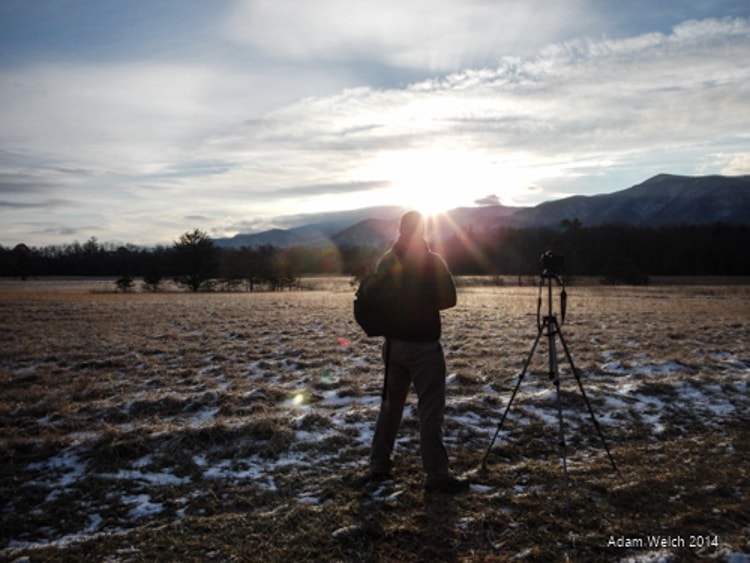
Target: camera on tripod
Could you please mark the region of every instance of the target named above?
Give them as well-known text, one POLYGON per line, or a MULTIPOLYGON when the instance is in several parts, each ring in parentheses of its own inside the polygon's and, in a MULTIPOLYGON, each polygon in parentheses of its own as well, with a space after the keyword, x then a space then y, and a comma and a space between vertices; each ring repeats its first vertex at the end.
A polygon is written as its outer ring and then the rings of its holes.
POLYGON ((549 379, 556 388, 559 440, 562 450, 563 471, 565 479, 566 503, 570 511, 570 505, 568 493, 569 481, 567 462, 567 447, 564 434, 563 407, 560 387, 561 383, 556 344, 558 338, 561 343, 572 374, 576 381, 592 421, 614 470, 618 471, 614 459, 585 392, 579 373, 574 364, 568 347, 563 337, 557 317, 553 312, 553 281, 561 287, 560 298, 560 312, 563 323, 565 318, 567 295, 564 285, 561 279, 564 262, 564 256, 548 250, 540 256, 541 277, 537 302, 537 336, 525 361, 517 382, 503 413, 498 426, 482 461, 482 469, 486 468, 486 462, 531 363, 533 355, 542 337, 546 337, 548 344, 549 379), (547 315, 542 315, 543 292, 546 287, 547 293, 547 315))
POLYGON ((540 260, 542 278, 557 278, 562 274, 564 263, 564 255, 560 254, 555 254, 548 250, 541 255, 540 260))

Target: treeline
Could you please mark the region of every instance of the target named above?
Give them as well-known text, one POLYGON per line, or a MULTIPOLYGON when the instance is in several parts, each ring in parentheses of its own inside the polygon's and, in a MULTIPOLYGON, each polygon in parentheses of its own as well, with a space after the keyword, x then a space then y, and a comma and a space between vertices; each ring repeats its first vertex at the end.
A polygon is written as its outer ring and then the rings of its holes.
MULTIPOLYGON (((719 276, 750 275, 746 249, 750 247, 750 226, 723 224, 645 228, 622 226, 585 227, 576 220, 564 221, 556 228, 499 229, 478 233, 470 231, 432 246, 445 257, 454 275, 525 275, 539 273, 539 255, 548 250, 564 256, 564 274, 571 276, 597 276, 610 283, 648 284, 649 276, 669 276, 710 275, 719 276)), ((0 275, 25 278, 43 276, 108 276, 123 279, 123 290, 128 288, 128 279, 141 278, 154 290, 164 280, 171 280, 191 290, 210 289, 216 285, 247 290, 292 288, 303 274, 362 275, 373 266, 385 248, 328 246, 319 248, 297 247, 286 249, 271 247, 229 249, 217 247, 204 232, 197 230, 183 234, 172 246, 143 247, 100 244, 94 237, 83 243, 33 248, 20 244, 13 248, 0 247, 0 275)))
POLYGON ((192 291, 199 291, 215 289, 248 291, 293 289, 298 286, 302 274, 356 274, 364 264, 375 263, 381 251, 369 248, 310 248, 298 247, 285 249, 268 246, 253 248, 226 249, 216 246, 206 233, 197 229, 182 235, 172 246, 140 247, 131 244, 118 246, 107 243, 101 245, 94 237, 85 242, 37 248, 20 244, 11 249, 0 246, 0 276, 12 276, 24 279, 46 276, 116 277, 118 286, 124 290, 133 289, 136 277, 142 279, 145 289, 158 290, 167 280, 192 291))
POLYGON ((501 228, 490 233, 473 236, 471 232, 461 237, 454 237, 441 245, 442 252, 455 272, 463 274, 535 274, 540 271, 539 258, 547 249, 563 257, 565 275, 599 277, 606 283, 645 284, 651 276, 727 276, 750 275, 750 262, 747 258, 747 250, 750 246, 750 225, 741 225, 720 223, 705 225, 683 225, 647 228, 618 225, 585 227, 577 220, 565 220, 555 229, 543 228, 523 229, 501 228))

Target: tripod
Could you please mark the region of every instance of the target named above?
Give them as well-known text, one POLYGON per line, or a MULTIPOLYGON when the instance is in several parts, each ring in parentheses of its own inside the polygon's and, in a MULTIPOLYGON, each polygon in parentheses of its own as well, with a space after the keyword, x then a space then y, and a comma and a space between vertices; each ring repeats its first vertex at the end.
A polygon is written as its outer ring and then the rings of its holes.
POLYGON ((538 333, 495 433, 484 457, 482 463, 482 470, 486 469, 487 460, 524 378, 538 344, 543 335, 547 337, 549 357, 549 378, 556 389, 557 411, 559 427, 559 441, 562 453, 563 470, 565 483, 566 502, 569 509, 569 500, 568 496, 569 480, 567 465, 567 450, 560 389, 560 380, 557 357, 556 342, 556 336, 560 340, 566 357, 587 407, 592 421, 596 429, 614 470, 618 470, 585 391, 578 372, 574 365, 570 352, 561 332, 557 319, 552 309, 553 280, 561 289, 560 297, 562 322, 564 322, 567 297, 564 285, 558 275, 544 267, 541 278, 537 308, 537 317, 538 333), (540 319, 542 304, 542 293, 546 284, 548 306, 547 315, 540 319))

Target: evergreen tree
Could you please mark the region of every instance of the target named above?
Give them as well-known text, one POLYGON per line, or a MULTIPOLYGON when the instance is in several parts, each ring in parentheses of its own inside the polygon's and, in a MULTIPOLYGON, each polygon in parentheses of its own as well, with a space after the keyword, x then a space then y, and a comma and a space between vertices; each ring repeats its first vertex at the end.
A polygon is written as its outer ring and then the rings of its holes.
POLYGON ((217 273, 219 262, 219 250, 205 232, 195 229, 194 231, 185 233, 174 244, 173 248, 174 266, 177 273, 174 278, 175 283, 196 292, 202 289, 207 289, 211 284, 217 273))

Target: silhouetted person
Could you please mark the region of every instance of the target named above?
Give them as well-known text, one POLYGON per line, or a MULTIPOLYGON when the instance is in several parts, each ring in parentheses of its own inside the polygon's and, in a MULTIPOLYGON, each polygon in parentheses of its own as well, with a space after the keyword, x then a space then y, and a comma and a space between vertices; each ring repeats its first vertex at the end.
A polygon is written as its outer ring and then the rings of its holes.
POLYGON ((468 482, 456 478, 450 473, 448 456, 443 441, 443 422, 446 397, 446 366, 441 343, 441 310, 456 306, 456 291, 454 281, 446 264, 440 256, 432 252, 424 238, 425 226, 423 217, 417 212, 409 212, 402 217, 399 230, 400 238, 377 264, 376 274, 386 276, 398 314, 398 322, 384 344, 384 358, 386 362, 386 379, 383 398, 371 449, 371 474, 374 479, 388 479, 391 473, 391 456, 402 417, 404 404, 412 382, 418 396, 420 447, 424 470, 426 474, 425 490, 453 493, 469 490, 468 482))

